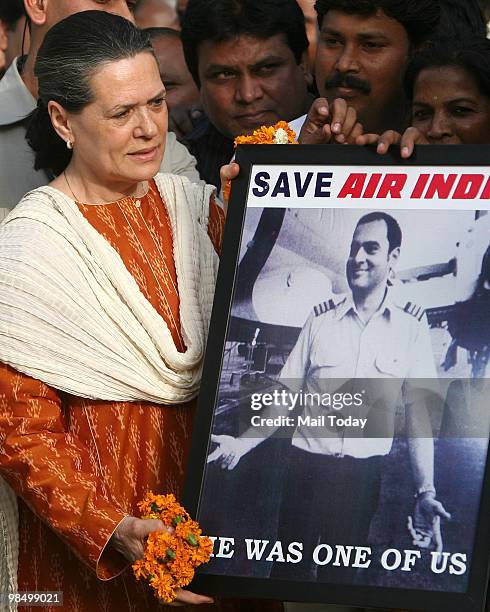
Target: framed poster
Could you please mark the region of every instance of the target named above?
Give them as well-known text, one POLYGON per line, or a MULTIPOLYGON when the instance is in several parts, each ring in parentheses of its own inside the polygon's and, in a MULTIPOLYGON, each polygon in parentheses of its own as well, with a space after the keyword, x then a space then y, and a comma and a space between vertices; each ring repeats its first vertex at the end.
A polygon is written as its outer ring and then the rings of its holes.
POLYGON ((185 501, 207 534, 215 538, 214 557, 197 578, 192 588, 213 594, 410 609, 473 612, 483 610, 489 566, 490 489, 488 451, 490 406, 490 171, 481 161, 490 159, 488 146, 428 146, 419 148, 411 159, 403 162, 394 151, 384 157, 367 148, 344 146, 248 146, 238 148, 239 177, 233 184, 203 378, 185 501))

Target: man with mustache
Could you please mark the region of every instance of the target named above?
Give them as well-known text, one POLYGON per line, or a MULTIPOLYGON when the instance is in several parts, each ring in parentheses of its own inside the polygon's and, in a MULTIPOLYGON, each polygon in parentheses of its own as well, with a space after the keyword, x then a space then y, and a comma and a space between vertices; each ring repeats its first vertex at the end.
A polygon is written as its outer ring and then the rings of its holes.
MULTIPOLYGON (((283 120, 291 122, 306 113, 314 97, 307 89, 312 83, 308 58, 308 40, 305 27, 305 18, 296 0, 189 0, 182 24, 182 39, 187 65, 200 91, 201 100, 206 116, 195 121, 195 126, 183 140, 196 160, 201 179, 220 187, 219 168, 233 157, 234 141, 237 136, 252 133, 256 128, 283 120)), ((331 133, 331 140, 354 142, 355 137, 362 134, 362 128, 356 120, 350 121, 355 112, 342 100, 338 100, 327 113, 329 123, 339 123, 331 133)), ((317 136, 308 134, 310 127, 316 130, 316 109, 300 142, 315 144, 317 136)), ((189 121, 183 121, 180 128, 187 128, 189 121)), ((322 126, 325 121, 320 109, 322 126)))
MULTIPOLYGON (((317 0, 315 5, 320 30, 315 63, 315 76, 317 88, 321 98, 316 101, 310 112, 309 143, 329 142, 331 138, 329 105, 339 98, 345 100, 350 109, 346 122, 354 126, 358 121, 366 132, 380 134, 388 130, 402 131, 408 124, 408 108, 403 89, 403 80, 405 68, 412 53, 431 36, 439 21, 440 8, 437 0, 329 0, 317 0)), ((298 132, 305 120, 301 118, 290 125, 298 132)))
MULTIPOLYGON (((365 395, 361 406, 346 402, 343 407, 327 407, 305 399, 292 438, 289 463, 279 517, 278 540, 285 543, 296 541, 304 543, 304 559, 309 559, 318 542, 358 546, 366 546, 370 525, 378 506, 383 459, 391 450, 395 426, 395 411, 399 397, 403 397, 409 451, 416 500, 410 530, 415 547, 442 549, 439 519, 451 517, 436 498, 433 475, 433 452, 432 431, 428 418, 424 390, 416 389, 417 379, 437 379, 428 325, 424 311, 414 304, 398 298, 390 280, 400 253, 402 234, 398 222, 385 212, 371 212, 362 217, 355 228, 346 265, 346 275, 351 294, 336 302, 331 299, 315 307, 307 321, 279 376, 279 380, 291 391, 322 395, 351 388, 364 390, 365 395), (337 415, 365 416, 366 426, 362 433, 349 426, 328 425, 319 432, 315 419, 337 415)), ((238 438, 224 435, 212 436, 216 446, 207 461, 217 461, 225 469, 232 470, 244 455, 276 431, 277 427, 260 427, 261 436, 252 427, 238 438)), ((276 563, 273 570, 274 577, 324 581, 352 580, 351 574, 305 562, 292 564, 276 563)), ((277 417, 283 407, 273 405, 260 411, 261 418, 277 417)))

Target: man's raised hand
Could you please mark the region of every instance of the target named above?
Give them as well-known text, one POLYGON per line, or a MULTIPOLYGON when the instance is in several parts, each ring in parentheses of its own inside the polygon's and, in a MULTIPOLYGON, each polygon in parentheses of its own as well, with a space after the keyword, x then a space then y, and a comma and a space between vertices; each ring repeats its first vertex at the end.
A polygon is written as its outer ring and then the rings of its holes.
POLYGON ((363 135, 363 127, 357 120, 357 114, 354 108, 348 105, 344 99, 336 99, 330 106, 326 98, 318 98, 313 103, 309 111, 298 138, 299 144, 326 144, 330 143, 349 144, 354 144, 358 136, 363 135))

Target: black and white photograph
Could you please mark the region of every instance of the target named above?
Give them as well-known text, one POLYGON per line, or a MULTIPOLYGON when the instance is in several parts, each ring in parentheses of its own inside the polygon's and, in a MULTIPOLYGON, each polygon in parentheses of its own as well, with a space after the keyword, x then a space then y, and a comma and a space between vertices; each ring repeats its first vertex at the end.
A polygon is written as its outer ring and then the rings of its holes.
POLYGON ((213 414, 198 521, 216 538, 214 557, 203 573, 262 579, 461 593, 467 590, 487 456, 489 425, 488 411, 490 339, 490 211, 482 209, 418 208, 406 201, 396 209, 376 199, 362 206, 310 207, 293 198, 287 207, 260 207, 247 200, 230 314, 213 414))

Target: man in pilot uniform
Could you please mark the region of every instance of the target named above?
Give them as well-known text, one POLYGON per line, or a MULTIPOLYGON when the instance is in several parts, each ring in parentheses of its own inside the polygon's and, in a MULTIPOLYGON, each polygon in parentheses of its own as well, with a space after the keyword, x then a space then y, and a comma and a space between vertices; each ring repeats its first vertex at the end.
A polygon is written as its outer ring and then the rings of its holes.
MULTIPOLYGON (((330 300, 315 307, 307 321, 279 376, 280 382, 293 392, 312 395, 301 404, 301 415, 292 438, 288 472, 281 505, 278 539, 284 543, 298 541, 303 543, 304 557, 308 557, 319 542, 359 546, 366 545, 371 521, 377 509, 383 457, 390 453, 395 427, 395 411, 401 397, 404 404, 410 461, 414 480, 415 508, 411 532, 415 546, 441 548, 439 519, 450 517, 436 497, 433 478, 433 448, 432 433, 426 405, 428 381, 437 378, 427 320, 423 309, 412 303, 399 299, 390 281, 400 250, 402 235, 397 220, 383 212, 373 212, 362 217, 355 228, 346 267, 346 274, 351 293, 338 303, 330 300), (365 420, 364 427, 337 425, 335 418, 319 428, 321 417, 336 416, 343 418, 353 416, 356 423, 365 420), (341 393, 347 404, 340 408, 313 401, 311 397, 333 397, 333 393, 341 393)), ((249 430, 238 438, 212 436, 218 445, 207 461, 219 460, 224 468, 233 469, 244 454, 274 432, 270 427, 261 439, 249 430)), ((274 563, 274 576, 311 580, 316 572, 313 564, 274 563)), ((261 412, 265 417, 278 415, 278 408, 272 405, 261 412)), ((348 572, 339 572, 338 577, 348 580, 348 572)))

